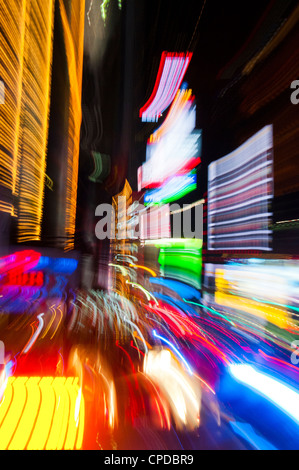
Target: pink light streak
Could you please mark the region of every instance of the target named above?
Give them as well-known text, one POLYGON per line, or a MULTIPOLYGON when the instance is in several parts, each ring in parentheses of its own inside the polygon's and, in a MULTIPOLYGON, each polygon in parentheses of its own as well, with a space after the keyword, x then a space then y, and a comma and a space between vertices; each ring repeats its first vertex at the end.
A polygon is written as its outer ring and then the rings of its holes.
POLYGON ((144 106, 140 110, 140 116, 142 121, 153 122, 157 121, 163 112, 172 102, 181 84, 186 71, 192 57, 192 53, 169 53, 165 51, 162 54, 159 68, 154 88, 150 98, 144 106))

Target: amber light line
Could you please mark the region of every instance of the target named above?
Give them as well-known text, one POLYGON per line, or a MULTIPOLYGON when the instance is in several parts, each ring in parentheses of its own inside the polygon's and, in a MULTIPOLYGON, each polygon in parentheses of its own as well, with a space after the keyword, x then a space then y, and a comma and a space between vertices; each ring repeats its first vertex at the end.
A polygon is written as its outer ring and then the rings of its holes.
POLYGON ((156 277, 156 273, 151 269, 147 267, 140 265, 131 264, 128 266, 133 267, 134 267, 142 269, 148 272, 154 277, 156 277))
POLYGON ((9 377, 7 383, 2 401, 0 403, 0 450, 78 450, 82 448, 84 429, 85 408, 83 395, 79 386, 79 379, 75 377, 9 377))
POLYGON ((81 106, 82 81, 83 59, 84 29, 84 18, 85 0, 77 1, 77 15, 73 15, 69 18, 63 1, 59 0, 59 8, 61 17, 67 60, 68 73, 70 84, 70 100, 68 112, 69 132, 68 136, 67 159, 67 170, 65 210, 65 232, 67 239, 64 248, 66 252, 74 248, 74 240, 76 217, 77 190, 79 157, 79 152, 80 130, 82 113, 81 106))
MULTIPOLYGON (((2 2, 1 6, 0 19, 1 27, 0 34, 1 52, 0 75, 5 85, 5 101, 0 107, 0 161, 1 165, 0 176, 0 184, 11 190, 14 195, 15 191, 16 181, 17 176, 18 144, 22 81, 24 37, 26 4, 22 1, 22 8, 17 2, 13 1, 9 5, 2 2)), ((0 211, 14 215, 14 207, 12 202, 0 200, 0 211)))
MULTIPOLYGON (((24 47, 24 64, 22 72, 21 122, 17 124, 20 128, 18 150, 22 154, 20 174, 17 181, 19 198, 18 223, 18 241, 22 242, 34 240, 40 240, 41 230, 41 223, 43 208, 46 161, 50 103, 51 75, 54 14, 54 1, 38 3, 26 0, 26 13, 24 47), (42 42, 44 48, 39 48, 42 42)), ((13 179, 17 179, 15 174, 13 179)))

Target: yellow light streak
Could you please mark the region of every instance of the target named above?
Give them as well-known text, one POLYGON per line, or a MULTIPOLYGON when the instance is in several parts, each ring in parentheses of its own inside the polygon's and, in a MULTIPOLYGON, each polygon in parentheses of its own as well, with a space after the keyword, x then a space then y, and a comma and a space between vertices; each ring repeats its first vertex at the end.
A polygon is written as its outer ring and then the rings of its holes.
POLYGON ((54 0, 44 2, 33 0, 26 0, 24 50, 23 48, 24 61, 22 69, 22 85, 20 117, 18 141, 18 153, 20 157, 20 162, 15 162, 14 166, 15 180, 14 189, 18 194, 18 219, 17 223, 18 241, 22 242, 36 240, 40 240, 44 193, 47 145, 48 139, 48 130, 50 103, 51 75, 54 14, 54 0), (16 170, 18 166, 19 176, 16 182, 16 170))
POLYGON ((68 113, 68 129, 67 164, 66 192, 65 207, 65 225, 64 229, 67 240, 64 246, 65 251, 73 250, 76 219, 77 187, 78 175, 79 150, 81 119, 82 115, 81 104, 82 80, 83 58, 84 32, 85 4, 85 0, 76 0, 72 1, 72 14, 68 17, 63 0, 59 0, 59 9, 62 23, 67 62, 70 87, 70 97, 68 113))
POLYGON ((39 384, 41 393, 43 398, 37 419, 31 438, 27 447, 28 450, 37 450, 44 449, 50 430, 53 418, 54 411, 55 407, 55 394, 53 388, 50 386, 53 380, 53 377, 43 377, 39 384))
POLYGON ((13 438, 8 448, 10 450, 17 450, 25 448, 28 440, 28 429, 32 429, 34 425, 35 420, 39 410, 41 399, 38 383, 40 381, 40 377, 32 377, 27 383, 28 399, 22 415, 20 421, 13 438))
POLYGON ((9 377, 2 401, 0 403, 0 449, 29 450, 43 450, 80 449, 83 444, 85 411, 84 398, 79 383, 78 377, 16 377, 9 377))
MULTIPOLYGON (((10 404, 8 412, 1 426, 0 431, 0 450, 6 450, 13 436, 19 421, 23 412, 24 407, 26 402, 26 391, 25 384, 28 379, 27 377, 20 377, 19 380, 14 382, 13 387, 13 399, 10 404)), ((8 378, 8 383, 10 380, 8 378)))
POLYGON ((152 273, 152 276, 156 277, 156 273, 151 269, 147 267, 140 265, 131 264, 128 266, 132 267, 139 268, 149 272, 151 275, 152 273))

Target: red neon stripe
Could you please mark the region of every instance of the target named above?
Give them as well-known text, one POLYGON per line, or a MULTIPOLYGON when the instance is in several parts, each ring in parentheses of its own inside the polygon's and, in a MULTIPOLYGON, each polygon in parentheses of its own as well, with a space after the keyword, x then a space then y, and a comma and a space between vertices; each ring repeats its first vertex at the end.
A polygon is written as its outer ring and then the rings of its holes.
POLYGON ((166 99, 163 102, 161 106, 161 112, 169 106, 169 105, 173 100, 180 86, 188 66, 190 62, 190 54, 191 54, 192 57, 192 53, 188 53, 187 54, 185 58, 183 54, 179 54, 177 57, 183 61, 178 61, 178 63, 176 66, 175 72, 173 73, 174 77, 168 87, 170 91, 172 88, 172 92, 169 92, 166 99), (175 83, 175 85, 172 84, 175 83))
POLYGON ((166 59, 168 57, 171 61, 170 69, 167 76, 164 88, 159 94, 158 101, 153 112, 149 114, 151 118, 159 117, 163 111, 167 108, 173 99, 182 81, 193 54, 188 52, 186 54, 182 53, 168 53, 164 51, 162 55, 155 86, 150 98, 144 106, 139 110, 141 119, 148 109, 153 106, 153 104, 157 96, 157 92, 159 89, 161 79, 165 65, 166 59), (179 60, 177 64, 172 63, 174 58, 183 59, 183 66, 181 67, 181 61, 179 60), (164 94, 164 89, 168 90, 166 97, 164 94), (171 93, 170 91, 173 86, 173 90, 171 93), (180 72, 177 72, 180 68, 180 72))
POLYGON ((167 85, 169 78, 170 74, 172 74, 172 60, 167 57, 165 62, 164 67, 157 92, 154 100, 151 104, 150 106, 143 115, 143 119, 153 120, 158 118, 160 114, 159 115, 158 108, 159 110, 158 104, 163 98, 163 94, 165 94, 165 90, 167 90, 167 85))
POLYGON ((140 110, 140 117, 142 117, 142 115, 144 112, 150 105, 154 99, 160 82, 161 76, 163 71, 167 53, 166 51, 163 51, 161 57, 160 63, 156 80, 154 88, 152 93, 149 99, 146 103, 140 110))

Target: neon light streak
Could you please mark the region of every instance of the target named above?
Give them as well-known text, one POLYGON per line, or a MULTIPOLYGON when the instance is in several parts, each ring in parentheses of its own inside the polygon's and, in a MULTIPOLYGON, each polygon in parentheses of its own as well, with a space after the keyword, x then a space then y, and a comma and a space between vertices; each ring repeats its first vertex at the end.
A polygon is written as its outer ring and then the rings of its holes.
POLYGON ((229 423, 235 433, 239 435, 244 439, 249 442, 251 446, 258 450, 278 450, 274 446, 262 437, 256 433, 250 424, 241 422, 230 421, 229 423))
POLYGON ((138 353, 141 353, 144 357, 145 353, 143 352, 137 347, 133 344, 133 340, 132 339, 130 344, 131 346, 132 347, 138 351, 138 353))
POLYGON ((81 448, 84 430, 84 398, 78 384, 78 378, 70 377, 29 377, 9 377, 3 400, 0 404, 0 449, 23 450, 27 449, 36 450, 55 450, 81 448))
POLYGON ((140 110, 140 116, 143 121, 157 121, 165 109, 170 105, 174 98, 177 91, 180 86, 192 56, 192 53, 173 53, 163 52, 161 58, 155 85, 152 93, 148 101, 140 110))
POLYGON ((200 274, 202 265, 201 258, 201 254, 193 251, 184 251, 180 249, 168 249, 161 248, 158 260, 159 264, 163 267, 174 267, 186 271, 190 271, 195 274, 200 274))
POLYGON ((116 346, 122 350, 124 352, 128 359, 132 368, 136 389, 138 389, 138 382, 136 376, 136 370, 134 366, 134 364, 131 358, 129 353, 121 346, 120 347, 119 342, 120 341, 116 340, 116 346))
POLYGON ((172 211, 169 213, 174 214, 179 213, 192 209, 192 208, 205 203, 205 199, 200 199, 202 200, 196 201, 196 202, 189 205, 184 206, 183 208, 172 211))
POLYGON ((192 374, 193 376, 193 372, 189 365, 183 356, 173 344, 165 338, 157 334, 155 330, 153 330, 153 335, 157 338, 169 345, 171 348, 181 360, 182 360, 191 376, 192 374))
POLYGON ((115 268, 120 270, 123 276, 126 276, 128 274, 127 270, 124 266, 117 264, 111 263, 107 264, 112 267, 116 267, 115 268))
POLYGON ((237 380, 254 389, 285 412, 292 418, 299 423, 299 409, 298 405, 299 401, 299 393, 290 388, 283 383, 269 376, 255 370, 252 366, 245 364, 231 364, 229 367, 230 372, 237 380))
POLYGON ((138 339, 139 339, 144 342, 145 346, 146 345, 148 349, 152 349, 152 346, 146 341, 145 340, 143 337, 139 337, 136 330, 135 332, 134 330, 133 335, 134 337, 138 339))
POLYGON ((197 186, 197 174, 193 171, 188 174, 184 175, 177 175, 168 179, 163 185, 163 186, 155 190, 150 191, 146 191, 144 198, 144 204, 145 206, 149 204, 157 205, 161 205, 167 203, 178 200, 187 194, 195 190, 197 186))
POLYGON ((148 351, 147 344, 139 328, 132 322, 126 318, 125 317, 124 322, 125 322, 131 325, 132 328, 136 328, 136 329, 138 332, 141 338, 139 338, 143 341, 145 348, 146 353, 148 351))
POLYGON ((51 337, 49 338, 52 340, 56 333, 57 332, 62 320, 63 316, 63 311, 61 309, 59 305, 58 309, 60 313, 60 318, 56 327, 51 337))
POLYGON ((44 324, 42 317, 44 315, 43 313, 37 316, 38 320, 39 318, 39 323, 37 329, 30 340, 25 347, 24 351, 22 352, 26 353, 30 350, 36 341, 43 328, 44 324))
POLYGON ((151 269, 147 267, 140 265, 131 264, 128 266, 132 267, 139 268, 144 270, 148 272, 153 276, 156 277, 156 273, 151 269))
POLYGON ((152 298, 157 305, 158 303, 158 302, 154 296, 147 290, 144 287, 139 284, 127 281, 126 282, 126 283, 132 285, 132 287, 134 287, 140 289, 146 296, 149 301, 150 301, 152 298))
POLYGON ((63 225, 60 229, 60 236, 64 238, 63 246, 65 251, 73 250, 76 221, 77 193, 79 161, 80 133, 82 113, 81 103, 84 35, 85 0, 72 3, 72 14, 70 18, 64 0, 59 0, 59 8, 66 54, 68 78, 70 84, 69 89, 69 101, 67 113, 68 119, 67 147, 66 149, 67 167, 65 179, 65 198, 61 200, 62 205, 61 209, 63 213, 63 225))
POLYGON ((24 250, 2 258, 0 258, 0 275, 9 272, 18 273, 22 273, 36 267, 40 259, 41 254, 32 250, 24 250))
POLYGON ((170 279, 166 279, 157 277, 156 279, 150 278, 149 280, 152 285, 160 285, 166 287, 166 288, 179 293, 180 297, 182 297, 185 301, 185 298, 189 299, 191 298, 200 299, 201 295, 198 290, 193 287, 190 286, 178 281, 170 279))
POLYGON ((207 382, 202 379, 203 378, 196 374, 193 375, 202 382, 215 396, 216 394, 216 392, 209 386, 207 382))
POLYGON ((214 315, 219 316, 222 318, 223 318, 228 322, 232 324, 234 326, 236 326, 235 323, 228 319, 225 315, 221 314, 215 310, 206 306, 206 305, 198 303, 193 301, 189 301, 183 298, 184 302, 196 305, 205 309, 209 311, 214 315))
POLYGON ((177 121, 180 115, 184 112, 189 111, 191 106, 194 101, 194 97, 192 97, 192 90, 190 89, 188 90, 178 90, 174 100, 165 119, 159 128, 151 134, 148 140, 148 144, 153 144, 158 142, 163 137, 173 128, 177 121))
POLYGON ((269 300, 265 300, 259 299, 253 297, 252 300, 256 301, 256 302, 268 304, 277 306, 287 308, 285 309, 295 310, 293 311, 299 312, 299 308, 291 305, 274 302, 269 300))
POLYGON ((43 336, 42 334, 41 338, 44 338, 47 334, 51 327, 55 319, 56 315, 56 310, 53 304, 53 306, 50 307, 51 312, 53 309, 53 315, 51 317, 50 321, 49 321, 47 326, 44 331, 43 336))

